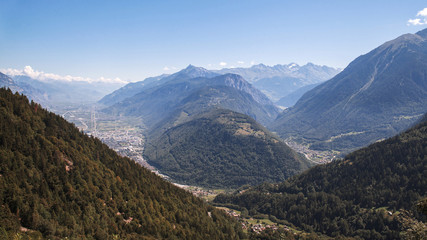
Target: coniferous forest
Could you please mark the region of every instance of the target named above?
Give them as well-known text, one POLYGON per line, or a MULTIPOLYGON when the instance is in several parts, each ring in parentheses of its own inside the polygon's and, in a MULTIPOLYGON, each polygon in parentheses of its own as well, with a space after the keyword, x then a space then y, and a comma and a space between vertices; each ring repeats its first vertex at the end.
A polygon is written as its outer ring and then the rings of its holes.
POLYGON ((397 136, 362 149, 347 155, 344 159, 335 161, 329 164, 317 166, 280 184, 266 184, 230 195, 218 195, 214 202, 242 210, 250 215, 266 215, 284 223, 295 226, 309 232, 314 232, 333 237, 341 236, 368 239, 392 239, 409 238, 422 239, 427 237, 426 219, 427 153, 427 122, 423 122, 407 131, 397 136))
POLYGON ((280 184, 265 184, 228 195, 220 194, 214 199, 215 204, 241 210, 243 216, 268 218, 278 223, 302 230, 306 234, 296 235, 282 231, 244 234, 238 222, 184 190, 174 186, 127 158, 122 158, 97 139, 86 135, 59 116, 45 110, 38 103, 29 103, 26 97, 5 89, 0 89, 0 238, 11 239, 17 236, 33 239, 43 238, 106 239, 257 239, 351 237, 366 239, 385 239, 422 238, 426 236, 427 136, 427 122, 423 122, 402 134, 347 155, 344 159, 317 166, 280 184))
POLYGON ((174 186, 127 158, 120 157, 99 140, 81 133, 73 124, 66 122, 63 118, 45 110, 35 103, 29 103, 25 95, 13 94, 10 90, 0 89, 0 239, 13 239, 19 237, 58 239, 66 237, 70 239, 238 239, 244 236, 239 225, 224 213, 205 203, 184 190, 174 186))
POLYGON ((312 164, 303 156, 297 153, 251 118, 243 114, 223 109, 215 109, 196 117, 192 120, 168 129, 165 133, 145 145, 144 158, 151 164, 177 182, 185 184, 215 188, 230 188, 235 189, 247 184, 256 185, 265 182, 280 182, 309 168, 312 164))

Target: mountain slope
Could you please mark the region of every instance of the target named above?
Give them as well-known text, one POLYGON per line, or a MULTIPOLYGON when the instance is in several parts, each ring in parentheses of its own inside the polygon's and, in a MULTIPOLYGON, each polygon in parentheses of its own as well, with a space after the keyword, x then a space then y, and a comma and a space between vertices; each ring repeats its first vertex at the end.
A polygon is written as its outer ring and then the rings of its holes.
POLYGON ((176 73, 169 75, 164 75, 148 78, 142 81, 131 83, 103 97, 98 103, 110 106, 120 102, 141 92, 146 89, 158 86, 168 81, 179 78, 189 78, 204 77, 209 78, 230 73, 241 75, 245 79, 259 89, 271 99, 276 101, 301 87, 311 84, 322 82, 331 78, 339 72, 339 69, 324 66, 320 66, 309 63, 303 66, 299 66, 296 64, 268 66, 261 64, 253 66, 249 68, 233 68, 217 70, 207 70, 203 68, 190 65, 186 68, 176 73))
POLYGON ((311 143, 313 149, 336 149, 346 151, 364 146, 378 140, 395 135, 417 121, 420 116, 427 111, 427 43, 426 30, 413 34, 407 34, 386 43, 366 54, 357 58, 345 69, 335 77, 308 92, 292 107, 279 116, 271 128, 284 138, 291 137, 299 138, 311 143))
POLYGON ((0 72, 0 83, 1 87, 7 87, 9 88, 14 86, 15 84, 15 82, 8 76, 0 72))
POLYGON ((29 99, 41 104, 45 107, 54 108, 64 105, 88 103, 95 102, 107 93, 123 85, 119 83, 91 82, 81 81, 64 81, 48 79, 42 81, 23 75, 17 75, 10 77, 0 72, 0 87, 5 87, 9 88, 13 91, 19 92, 27 96, 29 99))
POLYGON ((201 114, 217 108, 239 110, 237 111, 255 119, 256 117, 259 122, 269 122, 274 115, 270 115, 278 110, 274 105, 262 105, 255 101, 251 95, 247 93, 228 86, 208 86, 195 91, 182 100, 180 102, 172 113, 164 118, 150 129, 147 133, 147 137, 151 138, 160 134, 172 127, 190 120, 201 114))
POLYGON ((98 102, 105 105, 112 105, 119 102, 140 92, 148 85, 152 84, 157 81, 167 76, 163 75, 160 76, 147 78, 142 81, 135 82, 129 83, 124 86, 105 96, 100 100, 98 102))
MULTIPOLYGON (((44 101, 42 104, 54 107, 61 104, 78 104, 95 102, 102 98, 106 94, 122 86, 122 83, 95 82, 77 81, 64 81, 48 79, 42 81, 26 76, 18 75, 12 77, 17 84, 25 89, 25 86, 29 86, 39 91, 43 92, 44 101)), ((30 96, 35 94, 29 93, 30 96)))
POLYGON ((300 66, 294 63, 286 65, 267 66, 263 64, 255 65, 249 68, 236 68, 222 69, 214 72, 223 74, 228 73, 232 73, 240 75, 269 97, 272 101, 276 101, 298 89, 307 85, 319 83, 329 79, 336 75, 341 70, 325 66, 321 66, 310 63, 300 66))
MULTIPOLYGON (((265 124, 271 122, 277 115, 279 111, 267 97, 258 90, 254 88, 241 77, 233 74, 227 74, 211 78, 189 78, 185 76, 173 79, 154 87, 149 88, 131 97, 104 110, 107 113, 128 115, 133 116, 140 116, 149 128, 157 124, 172 114, 179 109, 185 104, 187 104, 190 96, 205 88, 213 87, 220 91, 215 98, 209 98, 208 103, 202 107, 212 107, 216 106, 230 109, 238 112, 242 111, 265 124), (221 92, 221 89, 231 88, 235 91, 239 91, 238 95, 249 95, 249 97, 238 97, 228 94, 230 91, 221 92), (226 87, 224 88, 216 88, 218 87, 226 87), (257 111, 250 111, 251 109, 257 111)), ((207 109, 197 108, 191 110, 194 112, 202 112, 207 109)))
POLYGON ((47 99, 45 91, 37 88, 35 88, 29 84, 25 83, 21 83, 14 80, 10 77, 0 72, 0 87, 8 88, 10 89, 14 92, 18 92, 22 94, 25 94, 29 99, 37 102, 42 104, 46 104, 47 103, 47 99))
POLYGON ((307 92, 312 89, 321 84, 322 83, 315 83, 317 84, 312 84, 304 86, 292 92, 281 98, 276 102, 275 103, 280 106, 287 107, 291 107, 307 92))
POLYGON ((169 176, 175 181, 186 184, 210 187, 229 188, 236 188, 246 184, 259 184, 265 181, 272 182, 279 182, 308 168, 310 164, 305 158, 295 152, 248 116, 228 110, 216 109, 197 116, 183 123, 169 129, 159 136, 149 142, 146 146, 144 153, 144 158, 163 173, 169 176))
MULTIPOLYGON (((423 122, 410 130, 397 136, 362 149, 348 155, 342 160, 335 161, 331 163, 317 166, 278 185, 265 185, 250 189, 244 193, 217 197, 216 202, 234 204, 246 209, 253 213, 269 214, 307 231, 314 231, 334 237, 341 235, 349 237, 360 237, 366 239, 400 239, 404 237, 403 233, 409 234, 408 238, 418 236, 418 240, 427 237, 426 216, 417 211, 417 203, 427 196, 427 122, 423 122), (418 233, 414 233, 412 229, 417 229, 418 233)), ((423 205, 418 204, 420 210, 423 205)))
POLYGON ((113 105, 133 96, 147 89, 155 87, 165 83, 171 80, 187 78, 187 79, 201 77, 209 78, 214 77, 220 75, 200 67, 196 67, 190 64, 188 67, 180 71, 170 75, 162 75, 155 77, 151 77, 139 82, 130 83, 108 95, 104 96, 99 102, 100 103, 109 106, 113 105))
POLYGON ((0 237, 19 236, 18 231, 27 229, 25 234, 36 239, 41 235, 46 238, 52 239, 68 237, 74 239, 181 239, 238 239, 241 233, 238 226, 222 212, 210 207, 189 193, 172 185, 129 159, 121 157, 98 140, 81 133, 77 128, 60 117, 43 109, 37 104, 29 103, 25 97, 0 88, 0 237))

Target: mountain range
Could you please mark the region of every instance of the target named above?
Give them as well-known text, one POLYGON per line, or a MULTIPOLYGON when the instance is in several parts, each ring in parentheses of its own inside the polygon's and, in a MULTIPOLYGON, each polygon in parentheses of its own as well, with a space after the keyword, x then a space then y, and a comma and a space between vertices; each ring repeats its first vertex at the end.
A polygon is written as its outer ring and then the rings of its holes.
POLYGON ((8 87, 15 91, 25 94, 28 98, 43 105, 44 107, 55 108, 60 106, 64 106, 72 104, 87 104, 94 103, 102 98, 102 97, 123 85, 123 83, 97 82, 75 81, 63 81, 50 79, 46 79, 42 81, 23 75, 18 75, 10 77, 0 72, 0 83, 0 87, 8 87))
POLYGON ((297 90, 305 86, 320 83, 330 79, 340 72, 340 69, 338 69, 326 66, 322 66, 311 63, 301 66, 295 63, 290 64, 269 66, 262 64, 254 65, 249 68, 227 68, 216 71, 214 71, 221 74, 232 73, 240 75, 246 80, 251 83, 269 97, 273 101, 275 102, 297 90))
MULTIPOLYGON (((138 116, 142 118, 144 124, 150 128, 163 121, 163 119, 168 118, 177 111, 183 111, 187 114, 204 112, 214 107, 219 107, 228 109, 246 114, 265 124, 272 122, 279 113, 279 109, 262 93, 247 82, 239 75, 232 74, 218 75, 202 68, 198 68, 190 65, 186 69, 143 87, 141 92, 105 109, 104 112, 112 114, 121 115, 138 116), (193 107, 186 107, 191 103, 193 107)), ((103 99, 104 102, 109 96, 103 99)))
POLYGON ((312 149, 333 149, 347 152, 394 135, 414 124, 427 110, 427 29, 414 34, 406 34, 384 44, 368 53, 357 58, 335 77, 304 94, 293 107, 284 111, 270 127, 274 131, 284 138, 292 138, 310 144, 312 149))
POLYGON ((204 77, 208 78, 220 75, 200 67, 196 67, 190 64, 188 67, 182 70, 170 75, 164 74, 156 77, 152 77, 144 79, 143 81, 139 81, 134 83, 130 83, 121 88, 116 90, 110 94, 103 97, 98 103, 108 106, 113 105, 133 96, 147 89, 155 87, 165 83, 171 80, 178 79, 189 79, 199 77, 204 77))
POLYGON ((39 103, 45 104, 46 102, 46 98, 45 93, 43 90, 37 89, 28 84, 22 83, 20 84, 15 81, 10 77, 0 72, 0 87, 7 88, 11 89, 14 92, 18 92, 22 94, 28 95, 28 98, 39 103))
POLYGON ((212 77, 229 73, 240 75, 251 84, 269 97, 273 101, 277 101, 281 98, 305 86, 322 82, 331 78, 341 70, 325 66, 321 66, 310 63, 302 66, 293 63, 286 65, 267 66, 263 64, 255 65, 249 68, 226 68, 219 70, 208 70, 190 65, 185 69, 170 75, 163 75, 155 77, 151 77, 139 82, 130 83, 123 87, 104 97, 99 103, 109 106, 122 101, 146 89, 163 83, 175 78, 212 77))
POLYGON ((123 85, 123 83, 97 82, 75 81, 63 81, 48 79, 42 81, 34 79, 30 77, 21 75, 11 77, 20 86, 30 86, 38 91, 43 92, 43 96, 45 100, 45 103, 51 106, 67 104, 72 104, 93 103, 101 99, 102 97, 123 85))

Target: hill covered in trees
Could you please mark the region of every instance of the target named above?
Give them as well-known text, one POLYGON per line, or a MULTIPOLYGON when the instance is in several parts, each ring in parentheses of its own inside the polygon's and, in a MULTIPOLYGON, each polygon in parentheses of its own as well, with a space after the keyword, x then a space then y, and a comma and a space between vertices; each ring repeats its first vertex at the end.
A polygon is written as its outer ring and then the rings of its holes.
POLYGON ((180 183, 209 187, 230 188, 237 188, 246 184, 256 185, 265 182, 280 182, 308 168, 312 164, 302 155, 297 153, 291 149, 283 142, 251 118, 243 114, 223 109, 214 109, 170 128, 160 135, 148 141, 144 153, 145 159, 163 173, 180 183))
POLYGON ((36 238, 43 237, 52 239, 68 237, 75 239, 238 239, 243 236, 239 225, 222 212, 208 205, 188 192, 174 186, 127 158, 121 157, 97 139, 81 133, 77 128, 60 117, 43 109, 37 104, 28 102, 27 97, 17 94, 13 94, 10 90, 0 89, 0 239, 11 238, 20 234, 36 238))
POLYGON ((229 205, 245 211, 251 215, 264 214, 269 215, 278 221, 295 226, 308 232, 315 232, 333 237, 343 236, 350 237, 360 237, 366 239, 399 239, 406 236, 421 239, 427 237, 426 216, 421 213, 426 213, 427 177, 427 122, 423 122, 411 129, 399 135, 349 154, 344 159, 335 161, 329 164, 317 166, 280 184, 266 184, 231 195, 217 195, 215 202, 229 205))

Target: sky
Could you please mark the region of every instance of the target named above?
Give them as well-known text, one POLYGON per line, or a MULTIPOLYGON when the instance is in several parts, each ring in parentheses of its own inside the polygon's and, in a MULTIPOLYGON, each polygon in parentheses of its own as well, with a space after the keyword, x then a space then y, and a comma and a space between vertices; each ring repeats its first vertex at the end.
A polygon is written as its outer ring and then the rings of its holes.
POLYGON ((385 42, 406 33, 414 33, 427 27, 427 2, 415 0, 377 0, 373 1, 313 0, 298 1, 276 0, 200 0, 196 1, 178 0, 137 1, 131 0, 119 1, 101 0, 1 0, 0 5, 0 69, 31 74, 40 77, 53 76, 59 79, 68 77, 69 80, 140 81, 147 77, 176 72, 190 64, 211 69, 235 67, 247 67, 261 63, 268 65, 295 63, 302 65, 311 62, 315 64, 344 68, 354 59, 385 42))

